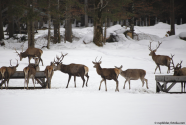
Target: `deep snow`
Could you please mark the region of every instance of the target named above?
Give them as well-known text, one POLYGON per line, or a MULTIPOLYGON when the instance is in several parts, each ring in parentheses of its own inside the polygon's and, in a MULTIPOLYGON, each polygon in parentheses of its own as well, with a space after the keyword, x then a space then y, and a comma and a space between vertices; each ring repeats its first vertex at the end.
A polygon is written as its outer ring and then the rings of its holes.
MULTIPOLYGON (((186 94, 167 94, 162 92, 157 94, 155 92, 155 75, 156 75, 160 75, 158 68, 154 75, 154 71, 156 66, 149 54, 150 52, 148 48, 149 42, 152 42, 152 48, 155 48, 159 41, 163 42, 155 54, 168 55, 175 54, 174 59, 174 63, 177 63, 183 60, 182 66, 186 67, 186 54, 185 52, 186 42, 179 39, 179 34, 186 30, 186 24, 180 25, 176 25, 176 35, 168 37, 165 37, 166 32, 170 29, 170 25, 162 23, 156 24, 158 25, 147 27, 135 27, 135 32, 140 33, 141 41, 128 40, 122 33, 125 29, 118 25, 113 26, 107 29, 107 37, 110 33, 114 33, 118 35, 119 42, 111 43, 107 43, 102 47, 97 47, 91 42, 93 37, 93 27, 83 28, 73 28, 73 34, 77 39, 70 43, 51 44, 51 50, 43 49, 44 52, 42 58, 44 62, 44 66, 40 65, 40 69, 44 70, 47 65, 49 65, 56 55, 60 56, 61 52, 69 54, 64 58, 63 63, 68 64, 72 63, 83 64, 89 67, 89 74, 90 78, 87 87, 82 88, 82 81, 80 77, 76 78, 78 87, 74 88, 74 80, 72 76, 68 89, 65 88, 68 80, 68 75, 60 72, 61 71, 56 71, 52 79, 52 89, 20 90, 0 90, 0 120, 2 125, 42 125, 40 124, 49 125, 53 124, 56 125, 66 124, 65 125, 83 124, 92 125, 98 124, 103 125, 112 125, 114 124, 121 125, 125 124, 130 125, 149 125, 158 124, 161 122, 186 122, 185 117, 186 94), (101 78, 93 67, 92 60, 93 62, 98 55, 97 60, 102 57, 102 68, 112 68, 123 65, 123 70, 130 68, 138 68, 146 70, 146 77, 148 80, 149 89, 146 89, 146 86, 142 87, 141 80, 131 81, 131 90, 129 90, 128 82, 126 85, 126 89, 123 89, 125 79, 119 75, 119 88, 120 92, 115 92, 116 84, 113 80, 109 81, 107 79, 107 92, 105 92, 105 85, 103 82, 100 90, 98 90, 101 78), (83 44, 84 41, 90 44, 83 44)), ((0 47, 0 54, 1 58, 0 62, 0 66, 9 66, 9 60, 12 59, 12 65, 15 65, 18 57, 14 49, 15 48, 20 52, 22 46, 25 51, 27 47, 27 42, 23 43, 19 43, 15 40, 5 40, 6 47, 0 47)), ((47 34, 47 30, 44 30, 35 35, 36 40, 36 47, 40 48, 48 42, 42 37, 47 34)), ((24 79, 20 80, 10 80, 9 86, 24 86, 24 79)), ((28 59, 26 58, 20 62, 17 70, 21 71, 28 63, 28 59)), ((182 85, 178 84, 174 86, 172 91, 180 91, 182 85)), ((162 74, 166 75, 167 67, 161 66, 162 74)), ((64 34, 64 29, 61 27, 61 34, 64 34)), ((29 86, 33 86, 31 79, 29 85, 29 86)))

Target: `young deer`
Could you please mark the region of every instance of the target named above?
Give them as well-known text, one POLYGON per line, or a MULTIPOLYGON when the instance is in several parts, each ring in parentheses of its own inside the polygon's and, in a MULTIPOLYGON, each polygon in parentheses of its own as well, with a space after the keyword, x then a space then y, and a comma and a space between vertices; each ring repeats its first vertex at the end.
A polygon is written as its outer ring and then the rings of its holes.
POLYGON ((128 80, 129 85, 129 89, 131 89, 130 84, 130 80, 136 80, 141 79, 142 83, 142 87, 143 87, 145 82, 146 82, 146 86, 148 90, 148 81, 145 77, 146 73, 146 71, 142 69, 128 69, 124 71, 120 70, 120 75, 124 77, 126 80, 124 83, 124 85, 123 89, 125 89, 125 85, 128 80))
MULTIPOLYGON (((19 66, 18 61, 17 59, 17 63, 16 66, 12 66, 11 63, 11 59, 10 61, 10 66, 8 67, 2 67, 1 70, 2 78, 6 80, 7 82, 7 87, 8 89, 9 80, 12 75, 16 72, 16 68, 19 66)), ((6 82, 5 84, 5 89, 6 87, 6 82)))
POLYGON ((120 68, 121 70, 122 66, 119 68, 101 68, 100 63, 101 65, 101 60, 100 62, 101 58, 97 63, 96 58, 94 63, 93 61, 91 62, 95 65, 92 67, 96 68, 96 70, 98 74, 99 75, 103 78, 102 79, 100 83, 99 90, 101 89, 101 84, 104 80, 105 82, 105 91, 107 91, 106 79, 107 80, 114 80, 116 83, 116 87, 115 91, 118 91, 119 93, 119 89, 118 87, 119 83, 118 81, 118 77, 120 73, 120 68))
POLYGON ((23 57, 24 58, 28 57, 29 65, 30 63, 30 59, 33 57, 38 57, 39 59, 39 63, 41 60, 43 66, 43 60, 41 58, 42 53, 43 55, 43 51, 42 50, 37 48, 30 47, 24 52, 19 53, 16 51, 15 49, 16 53, 18 53, 18 54, 20 58, 20 60, 21 62, 23 57))
POLYGON ((88 84, 89 74, 88 76, 89 69, 88 67, 82 64, 76 64, 72 63, 68 65, 66 65, 62 64, 62 62, 63 58, 68 54, 63 55, 62 53, 60 58, 56 57, 58 61, 54 63, 58 65, 54 68, 54 71, 59 70, 64 73, 67 73, 69 76, 68 82, 66 87, 67 89, 72 75, 73 77, 74 75, 74 83, 76 88, 76 76, 79 77, 81 77, 83 81, 83 83, 82 87, 84 87, 85 80, 84 77, 85 75, 87 78, 86 86, 88 86, 88 84))
MULTIPOLYGON (((171 54, 172 58, 172 62, 174 71, 174 74, 172 75, 177 76, 186 76, 186 67, 181 68, 183 67, 181 65, 182 61, 179 61, 181 62, 177 64, 176 67, 174 66, 173 57, 171 54)), ((185 83, 181 82, 181 92, 183 92, 183 88, 185 93, 185 89, 186 81, 185 83)))
POLYGON ((161 42, 158 42, 158 48, 157 46, 155 50, 153 50, 151 48, 151 41, 150 43, 149 50, 151 51, 149 55, 150 56, 152 56, 153 61, 156 63, 157 67, 155 69, 154 75, 158 67, 161 75, 161 72, 160 65, 165 66, 169 67, 168 68, 167 73, 170 73, 170 68, 171 58, 168 56, 160 55, 156 55, 155 53, 162 43, 163 42, 159 43, 161 42))
POLYGON ((28 88, 29 78, 33 78, 32 79, 34 86, 34 90, 35 88, 35 82, 34 82, 36 71, 36 67, 39 65, 30 65, 28 66, 23 69, 23 71, 25 76, 24 87, 25 90, 25 82, 27 85, 27 90, 28 88))
POLYGON ((46 66, 45 70, 44 71, 45 74, 47 79, 47 83, 46 81, 47 85, 46 88, 51 88, 51 80, 54 72, 54 68, 55 66, 54 62, 51 62, 50 66, 46 66))

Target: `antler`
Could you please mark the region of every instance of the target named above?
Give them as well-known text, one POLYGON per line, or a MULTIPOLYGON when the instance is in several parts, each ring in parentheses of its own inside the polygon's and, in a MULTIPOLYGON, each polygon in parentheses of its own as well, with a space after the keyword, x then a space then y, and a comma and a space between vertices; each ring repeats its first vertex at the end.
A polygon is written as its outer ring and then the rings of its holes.
POLYGON ((150 51, 152 51, 151 46, 152 41, 151 43, 150 41, 150 46, 148 46, 150 51))
POLYGON ((54 62, 59 64, 60 63, 61 63, 63 59, 68 53, 67 52, 64 56, 61 52, 61 57, 59 58, 56 54, 57 62, 56 62, 54 58, 54 62))
POLYGON ((181 62, 177 64, 176 67, 179 68, 181 69, 181 65, 182 61, 179 61, 181 62), (179 66, 180 67, 178 67, 178 66, 179 66))
MULTIPOLYGON (((171 54, 171 58, 173 66, 170 66, 174 68, 173 69, 175 68, 173 60, 173 56, 175 56, 171 54)), ((171 70, 172 70, 172 69, 171 68, 171 70)))
POLYGON ((155 50, 157 51, 157 50, 160 46, 160 45, 163 43, 158 41, 158 45, 155 50))
MULTIPOLYGON (((96 56, 95 62, 97 62, 96 60, 97 58, 96 56)), ((102 57, 101 57, 99 61, 98 62, 100 62, 100 61, 102 57)))
POLYGON ((19 63, 18 65, 18 59, 16 59, 17 61, 16 67, 18 67, 19 63))
POLYGON ((20 52, 19 54, 15 48, 16 53, 19 55, 20 55, 20 52))
POLYGON ((11 63, 12 58, 10 61, 10 66, 12 66, 11 63))

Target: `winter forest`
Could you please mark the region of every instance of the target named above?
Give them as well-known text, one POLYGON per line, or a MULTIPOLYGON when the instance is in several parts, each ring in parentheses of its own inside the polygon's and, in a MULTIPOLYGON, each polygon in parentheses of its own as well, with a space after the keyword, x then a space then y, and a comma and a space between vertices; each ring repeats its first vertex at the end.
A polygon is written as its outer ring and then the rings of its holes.
POLYGON ((90 125, 155 125, 168 124, 175 125, 179 124, 183 125, 186 124, 185 116, 186 108, 185 109, 186 101, 185 89, 186 83, 186 15, 186 0, 0 0, 0 105, 0 125, 7 125, 90 125))

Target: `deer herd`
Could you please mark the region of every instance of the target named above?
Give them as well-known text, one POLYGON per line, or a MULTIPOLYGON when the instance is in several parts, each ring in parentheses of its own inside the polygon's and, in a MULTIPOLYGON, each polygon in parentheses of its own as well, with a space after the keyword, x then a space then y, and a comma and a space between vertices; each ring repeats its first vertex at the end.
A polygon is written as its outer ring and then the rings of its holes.
MULTIPOLYGON (((97 57, 96 56, 95 62, 93 61, 91 62, 95 65, 92 67, 96 68, 97 74, 101 76, 102 80, 100 82, 99 90, 101 89, 101 85, 104 80, 105 84, 105 91, 107 91, 107 87, 106 80, 114 80, 116 83, 116 87, 115 91, 119 91, 119 85, 118 76, 120 75, 126 79, 124 83, 123 89, 125 89, 125 85, 128 80, 129 85, 129 89, 131 89, 130 82, 130 80, 136 80, 140 79, 142 83, 142 88, 146 82, 146 87, 148 90, 148 81, 145 77, 146 73, 146 71, 142 69, 128 69, 124 71, 122 71, 122 64, 120 67, 110 68, 102 68, 101 66, 102 60, 101 62, 101 57, 99 61, 96 61, 97 57)), ((76 87, 76 76, 81 78, 83 82, 82 88, 83 86, 84 88, 85 82, 87 87, 88 86, 89 74, 88 76, 89 68, 85 65, 72 63, 68 65, 63 64, 62 61, 67 54, 63 55, 62 53, 60 57, 56 56, 56 60, 55 58, 48 67, 47 65, 44 71, 47 80, 46 83, 51 82, 52 77, 54 73, 54 71, 58 70, 69 75, 69 76, 66 88, 68 88, 69 83, 72 75, 73 77, 74 75, 74 87, 76 87), (84 75, 87 79, 85 80, 84 75)), ((28 62, 29 62, 28 66, 23 69, 25 79, 24 84, 24 89, 25 87, 25 83, 27 86, 27 90, 28 88, 29 79, 32 78, 33 83, 35 89, 35 76, 36 72, 40 70, 39 65, 39 64, 41 60, 43 66, 43 61, 41 57, 42 53, 44 52, 40 49, 36 48, 28 48, 25 52, 21 52, 19 53, 15 50, 19 57, 20 57, 20 61, 24 58, 28 57, 28 62), (31 58, 35 59, 35 63, 30 63, 31 58)), ((157 45, 156 49, 152 50, 151 45, 151 41, 149 47, 150 52, 149 56, 152 56, 153 61, 155 62, 156 66, 154 74, 155 74, 158 67, 161 74, 161 71, 160 66, 167 66, 168 68, 167 73, 170 73, 170 70, 174 70, 174 76, 186 76, 186 67, 182 68, 181 63, 183 62, 182 61, 175 66, 173 60, 173 56, 175 55, 171 55, 171 57, 162 55, 156 55, 156 52, 162 43, 163 42, 158 42, 158 47, 157 45), (169 66, 172 64, 174 66, 169 66), (172 69, 170 68, 173 67, 172 69)), ((7 81, 7 86, 5 81, 4 85, 5 83, 5 88, 8 88, 8 85, 10 77, 16 72, 16 69, 19 65, 17 59, 17 64, 14 66, 11 65, 11 59, 10 61, 10 65, 12 66, 6 67, 4 66, 0 68, 0 79, 3 79, 7 81)), ((46 88, 51 88, 51 84, 47 84, 46 88)), ((185 85, 184 83, 184 87, 185 89, 185 85)), ((2 89, 2 84, 1 87, 2 89)))

